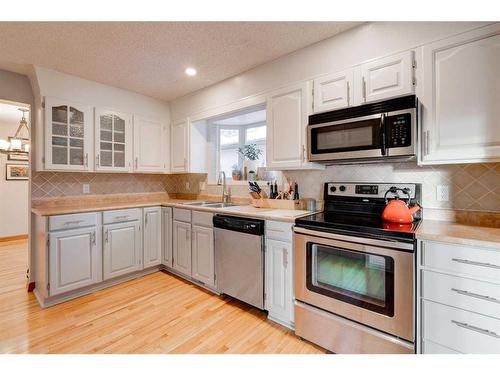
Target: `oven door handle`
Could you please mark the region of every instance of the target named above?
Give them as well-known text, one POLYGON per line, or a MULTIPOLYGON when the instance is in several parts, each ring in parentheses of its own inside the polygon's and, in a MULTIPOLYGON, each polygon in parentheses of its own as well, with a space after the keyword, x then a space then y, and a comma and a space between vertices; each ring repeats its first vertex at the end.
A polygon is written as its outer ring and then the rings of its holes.
POLYGON ((382 156, 386 156, 386 127, 385 122, 386 114, 382 113, 381 116, 379 131, 380 131, 379 138, 380 136, 380 142, 381 152, 382 156))

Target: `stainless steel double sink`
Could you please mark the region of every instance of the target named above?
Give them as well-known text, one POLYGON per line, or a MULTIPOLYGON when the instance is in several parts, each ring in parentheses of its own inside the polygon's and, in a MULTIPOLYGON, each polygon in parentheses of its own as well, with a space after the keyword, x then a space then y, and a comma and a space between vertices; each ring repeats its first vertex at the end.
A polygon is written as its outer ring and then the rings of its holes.
POLYGON ((196 206, 214 208, 224 208, 229 207, 238 206, 238 204, 219 202, 213 202, 201 201, 197 201, 199 202, 184 203, 185 205, 190 206, 196 206))

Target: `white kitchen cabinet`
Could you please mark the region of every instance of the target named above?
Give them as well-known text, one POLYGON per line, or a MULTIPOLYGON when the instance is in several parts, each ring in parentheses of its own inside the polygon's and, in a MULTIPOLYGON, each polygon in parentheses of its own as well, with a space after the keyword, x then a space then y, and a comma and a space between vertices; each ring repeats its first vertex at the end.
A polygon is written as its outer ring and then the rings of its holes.
POLYGON ((212 227, 205 227, 196 225, 192 225, 192 277, 201 282, 207 286, 214 287, 214 276, 215 272, 214 255, 214 235, 212 227))
POLYGON ((189 128, 190 124, 188 118, 186 120, 175 124, 172 126, 171 149, 171 171, 176 173, 183 172, 189 172, 189 128))
POLYGON ((191 252, 192 248, 191 243, 191 223, 182 222, 175 220, 173 222, 173 252, 172 257, 173 269, 187 276, 191 276, 191 252))
POLYGON ((162 256, 162 224, 161 217, 162 219, 161 207, 145 207, 143 210, 144 234, 143 249, 144 259, 143 264, 145 268, 161 264, 162 256))
POLYGON ((267 99, 267 121, 267 137, 266 141, 267 151, 267 168, 290 168, 301 167, 306 161, 306 143, 305 131, 308 119, 310 98, 311 95, 309 82, 302 82, 277 91, 270 95, 267 99))
POLYGON ((167 139, 166 128, 160 121, 146 118, 139 116, 134 116, 134 144, 133 148, 134 152, 134 171, 141 172, 163 172, 167 171, 166 164, 166 143, 167 139))
POLYGON ((353 69, 350 69, 316 78, 313 83, 313 109, 314 113, 329 111, 343 108, 352 105, 353 101, 353 69))
POLYGON ((355 69, 355 95, 354 99, 355 105, 378 101, 395 97, 412 94, 415 92, 414 79, 414 55, 413 51, 408 51, 378 59, 362 64, 355 69))
POLYGON ((140 229, 140 221, 135 220, 126 222, 103 225, 103 234, 104 238, 103 245, 103 278, 106 280, 119 276, 134 272, 142 269, 142 233, 140 229))
POLYGON ((293 309, 292 282, 292 245, 288 242, 266 239, 266 256, 265 260, 266 266, 266 308, 269 313, 269 317, 288 326, 293 326, 294 317, 293 316, 293 309))
POLYGON ((500 55, 500 23, 478 29, 423 46, 423 88, 419 98, 422 104, 422 148, 420 164, 464 163, 494 161, 500 161, 500 105, 500 71, 499 67, 500 55))
POLYGON ((162 264, 168 267, 172 267, 172 208, 168 207, 162 207, 162 247, 163 245, 162 254, 162 264))
POLYGON ((93 150, 92 146, 93 142, 93 112, 92 107, 69 101, 50 97, 45 97, 45 123, 44 134, 45 138, 44 165, 44 170, 58 170, 93 171, 93 150))
POLYGON ((67 230, 63 230, 49 233, 49 283, 48 287, 49 295, 52 296, 71 291, 97 283, 102 281, 102 249, 101 236, 96 226, 91 227, 81 228, 67 230))
POLYGON ((95 155, 95 171, 103 171, 130 172, 132 168, 133 134, 132 133, 132 116, 128 114, 101 108, 95 108, 95 139, 94 143, 95 155))

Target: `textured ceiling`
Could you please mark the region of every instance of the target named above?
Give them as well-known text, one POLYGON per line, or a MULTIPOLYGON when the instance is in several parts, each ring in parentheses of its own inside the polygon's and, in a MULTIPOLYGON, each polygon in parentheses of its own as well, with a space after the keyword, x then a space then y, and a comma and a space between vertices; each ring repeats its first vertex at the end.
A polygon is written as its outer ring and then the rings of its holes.
POLYGON ((135 22, 79 22, 75 23, 59 22, 0 22, 0 68, 26 73, 31 65, 38 65, 106 84, 165 100, 170 100, 200 89, 339 33, 359 24, 351 22, 135 22), (196 77, 188 77, 183 73, 187 66, 193 66, 199 71, 196 77))

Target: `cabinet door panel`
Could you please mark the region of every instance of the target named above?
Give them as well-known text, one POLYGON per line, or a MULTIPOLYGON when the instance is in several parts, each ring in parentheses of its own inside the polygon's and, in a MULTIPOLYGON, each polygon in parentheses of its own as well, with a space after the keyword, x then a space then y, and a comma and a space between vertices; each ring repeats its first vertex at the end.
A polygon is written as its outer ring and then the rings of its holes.
POLYGON ((172 172, 189 172, 189 165, 188 155, 189 149, 189 123, 186 119, 186 121, 176 124, 172 128, 172 141, 171 148, 172 152, 171 156, 172 164, 172 172))
POLYGON ((424 46, 423 51, 424 86, 421 100, 423 108, 423 133, 422 162, 461 163, 500 160, 500 129, 498 122, 500 115, 500 77, 498 65, 500 60, 500 25, 493 25, 486 28, 477 30, 424 46))
POLYGON ((95 113, 95 169, 101 171, 131 171, 132 147, 132 117, 127 114, 100 108, 96 108, 95 113))
POLYGON ((160 264, 161 262, 162 251, 161 234, 161 207, 154 207, 150 208, 144 208, 144 268, 160 264))
POLYGON ((333 110, 348 107, 353 101, 353 91, 352 89, 353 73, 352 69, 321 77, 314 80, 314 111, 315 113, 333 110))
POLYGON ((268 239, 266 242, 266 308, 269 312, 269 315, 289 325, 293 325, 294 319, 293 309, 292 272, 292 246, 290 243, 268 239))
POLYGON ((134 171, 147 172, 165 171, 165 151, 166 135, 162 123, 158 121, 146 119, 138 116, 134 116, 134 171))
POLYGON ((162 228, 163 232, 162 237, 163 249, 163 253, 162 264, 168 267, 172 267, 172 209, 169 207, 162 207, 162 228))
POLYGON ((307 109, 309 92, 307 83, 302 83, 276 92, 267 99, 267 166, 270 167, 301 167, 305 162, 305 131, 307 123, 307 109))
POLYGON ((192 270, 192 277, 208 286, 214 286, 214 275, 215 271, 214 260, 214 241, 213 228, 209 228, 197 226, 193 226, 192 270))
POLYGON ((49 97, 45 97, 45 158, 44 169, 49 170, 70 170, 91 171, 93 164, 88 162, 93 158, 92 142, 93 135, 93 124, 92 107, 64 100, 49 97))
POLYGON ((173 227, 173 268, 178 271, 186 275, 191 276, 191 224, 189 223, 179 222, 174 220, 173 227))
POLYGON ((413 79, 413 51, 409 51, 380 59, 361 65, 361 69, 363 82, 363 96, 365 102, 371 102, 412 93, 414 92, 413 79))
POLYGON ((70 291, 96 283, 101 281, 102 275, 100 271, 102 264, 102 255, 101 251, 100 238, 95 227, 90 228, 78 229, 57 232, 49 234, 50 244, 49 267, 50 277, 50 290, 49 292, 51 296, 70 291))
POLYGON ((140 224, 137 220, 132 222, 104 225, 104 238, 103 261, 104 278, 105 280, 136 271, 141 269, 142 239, 140 229, 140 224))

